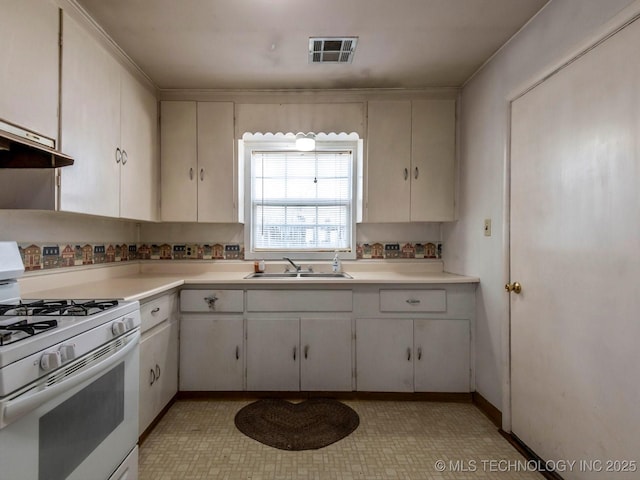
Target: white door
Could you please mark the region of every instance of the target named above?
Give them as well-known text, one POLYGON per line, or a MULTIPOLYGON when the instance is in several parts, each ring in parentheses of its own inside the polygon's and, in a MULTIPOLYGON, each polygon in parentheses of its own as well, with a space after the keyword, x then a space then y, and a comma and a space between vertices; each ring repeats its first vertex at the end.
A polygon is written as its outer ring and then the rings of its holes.
POLYGON ((300 389, 304 391, 352 391, 352 341, 351 318, 302 318, 300 328, 301 369, 300 378, 300 389))
MULTIPOLYGON (((634 22, 512 103, 511 177, 511 282, 520 282, 522 293, 511 293, 511 393, 513 433, 545 460, 639 460, 640 424, 640 383, 635 372, 640 360, 638 341, 640 337, 638 276, 640 272, 640 148, 640 62, 636 61, 640 35, 640 22, 634 22)), ((638 473, 595 473, 577 470, 562 473, 564 478, 638 478, 638 473)))
POLYGON ((358 391, 372 391, 409 392, 413 391, 413 320, 407 319, 356 319, 356 354, 357 376, 356 382, 358 391))
POLYGON ((470 392, 470 329, 468 320, 415 319, 414 324, 414 350, 415 354, 414 381, 415 392, 470 392))
POLYGON ((247 320, 247 391, 299 391, 300 362, 299 335, 299 318, 253 318, 247 320))
POLYGON ((181 320, 180 377, 180 391, 243 391, 243 316, 195 315, 183 315, 181 320))

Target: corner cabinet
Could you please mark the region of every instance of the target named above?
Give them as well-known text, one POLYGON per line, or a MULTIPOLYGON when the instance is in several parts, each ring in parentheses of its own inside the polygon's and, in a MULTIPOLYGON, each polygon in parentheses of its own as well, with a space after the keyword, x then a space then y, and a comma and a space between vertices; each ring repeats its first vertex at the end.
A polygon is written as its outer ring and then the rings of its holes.
POLYGON ((178 362, 179 322, 177 308, 177 294, 167 294, 141 305, 142 336, 140 348, 139 435, 140 437, 178 392, 178 362))
POLYGON ((455 99, 431 99, 407 101, 372 101, 368 103, 368 117, 365 221, 374 223, 381 222, 409 222, 450 221, 454 220, 455 146, 455 99))
POLYGON ((162 221, 185 222, 208 222, 231 223, 241 221, 242 214, 238 200, 238 171, 234 145, 234 103, 227 102, 163 101, 161 105, 160 123, 161 127, 161 215, 162 221))
POLYGON ((60 210, 80 213, 140 220, 157 220, 158 149, 157 104, 154 92, 134 78, 100 43, 90 32, 65 13, 63 19, 61 107, 61 150, 76 158, 74 165, 61 169, 60 210))

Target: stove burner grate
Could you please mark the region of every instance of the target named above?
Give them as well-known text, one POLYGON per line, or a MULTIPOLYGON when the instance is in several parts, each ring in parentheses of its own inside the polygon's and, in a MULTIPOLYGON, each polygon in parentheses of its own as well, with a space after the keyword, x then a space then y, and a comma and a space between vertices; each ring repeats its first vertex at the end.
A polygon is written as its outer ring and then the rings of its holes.
POLYGON ((118 300, 90 300, 86 301, 64 300, 38 300, 34 301, 26 302, 21 301, 17 304, 0 304, 0 315, 21 316, 73 315, 76 316, 87 316, 95 314, 118 305, 118 300))
POLYGON ((58 326, 58 320, 44 320, 30 323, 25 319, 9 325, 0 325, 0 346, 6 345, 37 334, 41 333, 54 328, 58 326), (19 333, 23 333, 24 335, 15 337, 19 333))

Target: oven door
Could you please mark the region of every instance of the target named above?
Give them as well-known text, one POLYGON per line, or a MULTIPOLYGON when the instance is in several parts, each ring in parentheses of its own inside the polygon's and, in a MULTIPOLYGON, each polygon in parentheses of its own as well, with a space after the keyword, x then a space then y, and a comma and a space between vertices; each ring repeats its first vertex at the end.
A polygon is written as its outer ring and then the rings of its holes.
MULTIPOLYGON (((0 421, 7 425, 0 430, 0 460, 2 478, 28 480, 107 480, 136 447, 138 419, 139 330, 135 329, 93 352, 66 365, 59 376, 60 380, 52 385, 36 385, 0 401, 0 421)), ((128 480, 137 479, 137 472, 129 472, 128 480)))

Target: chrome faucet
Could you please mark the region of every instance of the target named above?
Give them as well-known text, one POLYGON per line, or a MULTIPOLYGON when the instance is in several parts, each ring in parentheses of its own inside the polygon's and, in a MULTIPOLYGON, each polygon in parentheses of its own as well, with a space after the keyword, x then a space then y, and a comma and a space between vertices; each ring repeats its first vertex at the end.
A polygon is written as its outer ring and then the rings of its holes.
MULTIPOLYGON (((287 260, 295 269, 296 272, 300 272, 302 268, 302 267, 293 262, 289 257, 283 257, 283 260, 287 260)), ((288 267, 287 270, 288 272, 288 267)))

